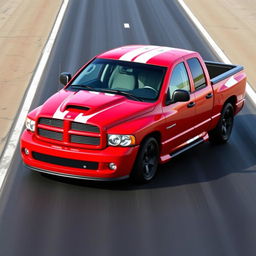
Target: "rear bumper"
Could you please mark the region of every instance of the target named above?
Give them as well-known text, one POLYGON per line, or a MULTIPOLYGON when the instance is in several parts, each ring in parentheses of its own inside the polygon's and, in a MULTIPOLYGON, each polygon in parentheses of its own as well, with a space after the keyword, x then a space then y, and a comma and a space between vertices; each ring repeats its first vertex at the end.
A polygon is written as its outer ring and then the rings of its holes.
POLYGON ((101 150, 91 150, 80 148, 73 148, 54 145, 37 139, 32 133, 25 130, 22 135, 21 140, 21 153, 24 163, 31 169, 45 173, 61 176, 81 179, 96 180, 115 180, 128 178, 132 169, 138 152, 139 146, 131 147, 107 147, 101 150), (47 156, 51 159, 54 158, 58 159, 61 158, 65 160, 62 166, 58 160, 58 164, 47 162, 47 158, 42 160, 35 159, 33 152, 43 154, 47 156), (86 165, 82 165, 77 167, 71 167, 66 164, 68 160, 79 163, 80 162, 97 163, 97 168, 91 169, 86 165), (108 167, 110 163, 115 163, 117 167, 116 170, 112 170, 108 167), (25 148, 28 149, 29 153, 25 154, 25 148))
POLYGON ((245 99, 243 99, 239 101, 236 103, 235 115, 239 113, 242 109, 244 107, 245 99))

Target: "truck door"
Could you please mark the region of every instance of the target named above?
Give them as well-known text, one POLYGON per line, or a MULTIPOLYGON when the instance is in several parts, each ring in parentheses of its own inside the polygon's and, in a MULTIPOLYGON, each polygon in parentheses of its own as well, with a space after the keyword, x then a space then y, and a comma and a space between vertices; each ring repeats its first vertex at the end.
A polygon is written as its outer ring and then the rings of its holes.
POLYGON ((190 69, 193 80, 195 91, 193 94, 195 95, 195 122, 196 120, 195 129, 196 135, 198 135, 206 131, 208 131, 210 125, 212 113, 213 105, 213 92, 211 84, 207 84, 206 76, 205 75, 202 67, 198 58, 194 57, 187 60, 188 65, 190 69))
MULTIPOLYGON (((195 102, 194 95, 190 94, 190 101, 186 102, 182 102, 170 103, 163 107, 163 112, 165 116, 166 120, 163 134, 164 152, 168 153, 178 146, 190 139, 194 136, 194 128, 195 120, 194 122, 195 110, 194 106, 195 102)), ((180 89, 188 91, 190 93, 191 89, 187 71, 183 61, 175 66, 171 75, 168 88, 168 92, 170 99, 172 99, 172 95, 175 90, 180 89)))

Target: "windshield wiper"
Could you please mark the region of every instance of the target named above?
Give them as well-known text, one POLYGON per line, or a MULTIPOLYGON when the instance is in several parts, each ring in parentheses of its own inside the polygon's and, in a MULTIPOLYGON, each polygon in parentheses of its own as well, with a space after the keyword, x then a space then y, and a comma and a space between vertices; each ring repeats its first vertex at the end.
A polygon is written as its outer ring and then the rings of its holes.
POLYGON ((129 98, 133 99, 137 101, 144 101, 143 99, 136 96, 127 92, 117 90, 101 88, 94 88, 87 85, 71 85, 71 88, 78 89, 82 89, 101 92, 113 93, 125 96, 129 98))
POLYGON ((127 92, 117 90, 109 89, 103 89, 99 88, 99 91, 103 92, 114 93, 120 95, 122 95, 135 100, 138 101, 144 101, 143 99, 127 92))
POLYGON ((89 86, 87 85, 76 85, 72 84, 71 87, 71 88, 78 89, 83 89, 88 90, 97 91, 97 89, 89 86))

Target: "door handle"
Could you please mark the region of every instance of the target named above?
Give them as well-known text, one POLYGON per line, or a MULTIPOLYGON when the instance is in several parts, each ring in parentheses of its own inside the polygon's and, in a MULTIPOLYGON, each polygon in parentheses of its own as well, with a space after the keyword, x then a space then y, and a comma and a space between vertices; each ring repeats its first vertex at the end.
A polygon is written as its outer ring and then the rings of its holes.
POLYGON ((189 102, 191 103, 187 104, 187 107, 190 108, 194 106, 195 106, 196 103, 194 102, 189 102))
POLYGON ((212 98, 213 94, 212 93, 208 93, 205 97, 207 98, 205 99, 209 99, 212 98))

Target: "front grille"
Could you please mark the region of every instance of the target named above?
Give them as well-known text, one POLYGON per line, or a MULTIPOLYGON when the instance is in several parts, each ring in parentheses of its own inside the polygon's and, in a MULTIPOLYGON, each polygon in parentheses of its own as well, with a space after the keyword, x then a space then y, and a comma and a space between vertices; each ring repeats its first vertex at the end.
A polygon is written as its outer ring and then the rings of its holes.
POLYGON ((60 144, 65 144, 65 146, 71 146, 89 148, 99 148, 104 145, 102 145, 102 139, 103 135, 99 127, 94 125, 74 122, 74 121, 54 119, 42 117, 38 119, 37 128, 37 134, 38 138, 47 140, 48 139, 54 140, 60 144))
POLYGON ((39 161, 40 161, 52 164, 63 166, 75 168, 86 169, 97 170, 98 168, 98 164, 97 162, 87 161, 83 161, 72 159, 63 158, 49 155, 43 154, 36 152, 32 152, 32 154, 33 158, 39 161))
POLYGON ((87 136, 75 135, 71 135, 70 141, 73 143, 85 144, 92 145, 99 145, 100 143, 100 138, 87 136))
POLYGON ((38 130, 38 134, 43 137, 44 137, 55 140, 62 141, 63 139, 63 135, 62 133, 48 130, 39 128, 38 130))
POLYGON ((64 121, 62 120, 57 119, 45 118, 40 118, 39 120, 39 124, 47 125, 50 126, 62 128, 63 126, 64 121))
POLYGON ((71 128, 72 130, 81 131, 88 132, 99 133, 100 131, 98 127, 93 125, 80 123, 74 122, 71 123, 71 128))

